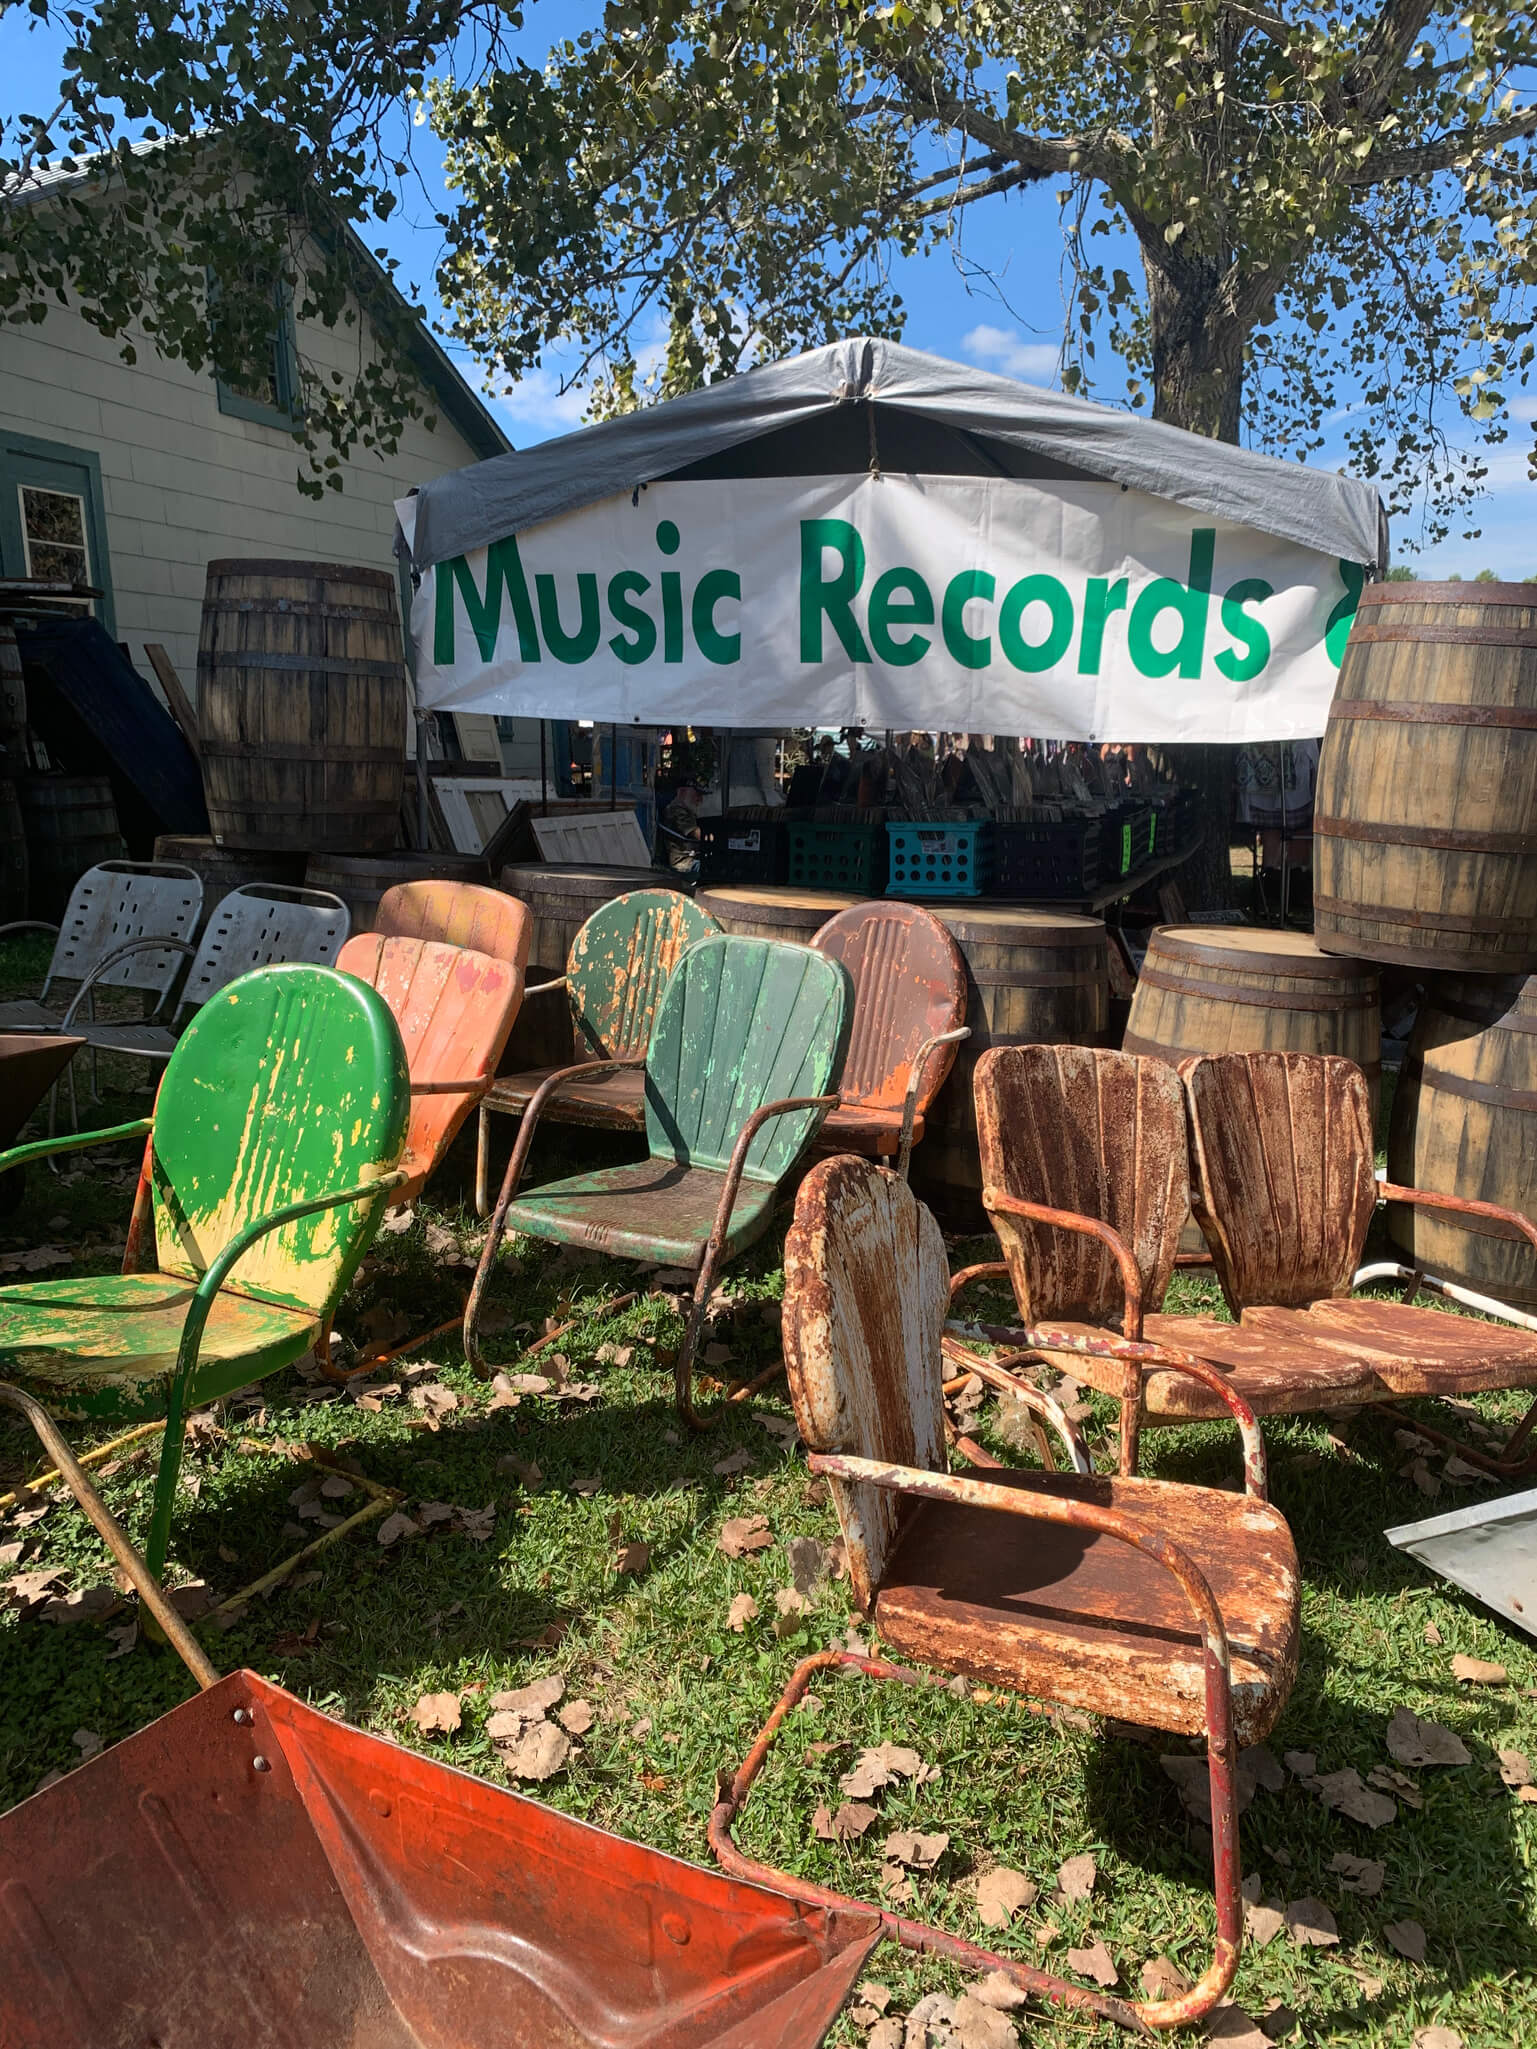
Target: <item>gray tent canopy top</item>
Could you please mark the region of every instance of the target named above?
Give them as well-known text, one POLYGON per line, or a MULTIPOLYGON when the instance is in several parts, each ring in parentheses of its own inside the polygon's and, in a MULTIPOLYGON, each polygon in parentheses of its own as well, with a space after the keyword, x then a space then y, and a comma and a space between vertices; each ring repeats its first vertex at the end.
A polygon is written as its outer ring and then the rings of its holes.
POLYGON ((1365 481, 1265 456, 1085 400, 1037 388, 879 339, 853 338, 749 371, 693 393, 429 480, 417 494, 412 560, 419 571, 617 494, 660 481, 857 473, 873 467, 892 473, 1112 482, 1380 572, 1387 559, 1387 521, 1377 491, 1365 481))

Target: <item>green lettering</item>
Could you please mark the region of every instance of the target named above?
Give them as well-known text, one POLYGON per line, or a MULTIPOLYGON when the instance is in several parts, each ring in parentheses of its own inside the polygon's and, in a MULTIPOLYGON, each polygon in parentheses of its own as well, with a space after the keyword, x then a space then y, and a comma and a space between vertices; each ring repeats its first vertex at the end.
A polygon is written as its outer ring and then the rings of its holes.
POLYGON ((800 622, 801 662, 816 664, 823 660, 822 615, 827 616, 850 662, 869 662, 869 653, 852 613, 851 601, 859 589, 865 569, 865 548, 853 524, 836 519, 801 521, 800 622), (838 572, 830 582, 823 580, 823 552, 830 547, 841 557, 838 572))
POLYGON ((964 606, 973 599, 991 600, 995 590, 995 578, 988 572, 971 570, 958 573, 947 586, 942 603, 941 628, 947 650, 959 665, 972 669, 986 668, 991 660, 991 639, 987 636, 974 636, 967 633, 964 624, 964 606))
POLYGON ((1340 666, 1351 626, 1366 579, 1364 566, 1339 559, 1337 565, 1344 588, 1344 594, 1332 610, 1326 623, 1325 634, 1326 652, 1336 668, 1340 666))
POLYGON ((719 665, 729 665, 740 660, 741 633, 723 634, 717 630, 714 621, 714 607, 724 599, 741 600, 741 584, 738 572, 722 569, 706 572, 697 585, 692 598, 691 617, 695 641, 707 660, 719 665))
POLYGON ((1096 676, 1100 673, 1105 625, 1110 615, 1127 608, 1129 580, 1122 576, 1112 582, 1102 578, 1089 579, 1085 590, 1083 631, 1080 643, 1078 669, 1080 674, 1096 676))
POLYGON ((1007 593, 999 614, 999 638, 1006 657, 1015 668, 1025 672, 1041 672, 1054 666, 1066 652, 1072 637, 1074 618, 1072 602, 1066 587, 1055 577, 1041 572, 1021 579, 1007 593), (1024 613, 1032 603, 1044 603, 1051 613, 1051 624, 1044 640, 1033 644, 1025 641, 1021 629, 1024 613))
POLYGON ((681 574, 676 571, 663 571, 661 578, 663 609, 663 657, 665 663, 682 663, 684 651, 683 611, 681 574))
POLYGON ((610 581, 607 590, 608 607, 615 622, 621 629, 628 629, 635 638, 625 638, 623 632, 610 637, 608 646, 620 662, 633 666, 645 662, 654 654, 657 641, 656 626, 649 614, 633 601, 649 590, 651 580, 634 569, 618 572, 610 581))
POLYGON ((487 581, 484 600, 477 589, 465 555, 435 565, 434 665, 451 668, 456 661, 455 588, 459 593, 482 660, 491 661, 500 629, 503 588, 510 598, 518 634, 520 659, 527 664, 542 659, 532 610, 515 535, 492 543, 487 552, 487 581))
POLYGON ((868 627, 870 642, 878 659, 892 666, 908 666, 920 660, 932 644, 929 638, 915 632, 900 640, 894 638, 892 628, 931 625, 934 620, 933 598, 923 578, 912 568, 896 567, 882 574, 873 585, 868 606, 868 627))
POLYGON ((1231 586, 1221 601, 1221 626, 1238 641, 1243 651, 1223 650, 1216 655, 1215 664, 1219 672, 1233 682, 1246 682, 1258 674, 1268 662, 1272 650, 1268 632, 1259 621, 1248 616, 1242 607, 1249 602, 1262 602, 1273 596, 1273 587, 1262 579, 1246 579, 1231 586))
POLYGON ((1215 529, 1196 529, 1191 535, 1188 583, 1166 578, 1156 579, 1139 594, 1130 616, 1127 645, 1133 662, 1140 673, 1150 679, 1170 675, 1176 668, 1183 679, 1199 677, 1203 657, 1215 540, 1215 529), (1174 648, 1166 652, 1156 649, 1152 635, 1153 622, 1165 610, 1179 613, 1183 627, 1174 648))
POLYGON ((598 646, 601 628, 597 579, 592 572, 580 572, 577 577, 581 621, 575 635, 567 635, 561 625, 555 576, 541 573, 535 577, 540 623, 546 644, 556 660, 565 664, 578 664, 589 660, 598 646))

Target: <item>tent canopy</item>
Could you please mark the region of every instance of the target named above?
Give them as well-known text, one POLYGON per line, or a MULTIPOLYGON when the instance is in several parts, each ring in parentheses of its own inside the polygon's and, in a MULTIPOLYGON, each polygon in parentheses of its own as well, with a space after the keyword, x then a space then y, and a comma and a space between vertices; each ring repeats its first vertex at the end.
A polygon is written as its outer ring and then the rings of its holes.
POLYGON ((1364 481, 1278 460, 1140 417, 876 339, 847 339, 788 360, 760 367, 679 398, 432 479, 417 492, 410 555, 418 571, 637 486, 664 479, 685 480, 864 472, 873 458, 885 472, 1114 482, 1306 548, 1381 570, 1387 558, 1387 523, 1378 493, 1364 481))

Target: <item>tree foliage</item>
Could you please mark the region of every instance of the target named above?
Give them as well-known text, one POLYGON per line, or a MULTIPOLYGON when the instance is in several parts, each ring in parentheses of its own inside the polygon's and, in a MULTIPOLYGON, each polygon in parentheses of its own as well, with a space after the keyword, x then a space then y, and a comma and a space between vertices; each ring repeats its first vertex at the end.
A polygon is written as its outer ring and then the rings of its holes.
MULTIPOLYGON (((668 339, 651 387, 664 395, 736 369, 750 349, 772 355, 861 327, 897 331, 903 310, 890 282, 892 253, 948 244, 965 262, 967 220, 1029 183, 1056 181, 1070 263, 1063 379, 1071 390, 1102 388, 1101 348, 1120 361, 1125 397, 1182 426, 1303 458, 1320 450, 1341 407, 1350 460, 1401 510, 1426 491, 1434 536, 1484 472, 1452 443, 1506 435, 1509 400, 1531 367, 1537 256, 1537 35, 1531 13, 1389 0, 1251 6, 1227 0, 903 0, 881 7, 817 0, 614 0, 601 31, 562 45, 543 72, 521 67, 434 89, 430 100, 460 192, 443 284, 460 332, 482 357, 514 376, 555 340, 578 342, 612 406, 635 401, 639 338, 659 319, 668 339), (1133 238, 1141 263, 1116 264, 1116 233, 1133 238)), ((1027 284, 1035 323, 1055 328, 1059 311, 1027 284)))
MULTIPOLYGON (((1436 539, 1483 474, 1467 444, 1503 440, 1533 360, 1537 275, 1537 35, 1532 11, 1402 0, 1097 0, 610 0, 598 30, 560 44, 538 69, 508 55, 519 9, 490 0, 110 1, 55 17, 52 0, 29 0, 33 13, 76 25, 59 109, 0 128, 0 192, 18 190, 41 157, 110 150, 109 176, 60 203, 9 209, 0 303, 10 319, 35 319, 67 291, 109 335, 141 322, 159 348, 224 370, 257 352, 264 274, 282 269, 311 317, 336 318, 369 285, 337 224, 387 216, 408 173, 401 112, 425 94, 457 189, 439 284, 457 331, 498 378, 517 378, 557 347, 597 384, 599 412, 672 393, 844 332, 901 330, 893 257, 947 247, 967 266, 967 222, 1032 182, 1055 185, 1068 260, 1063 378, 1069 388, 1128 398, 1183 426, 1306 458, 1342 431, 1352 465, 1403 511, 1423 492, 1436 539), (136 156, 118 138, 131 129, 168 142, 136 156), (209 330, 206 276, 217 280, 219 318, 209 330)), ((413 402, 385 308, 386 348, 338 385, 307 379, 305 430, 317 479, 354 440, 390 445, 413 402)), ((1063 309, 1028 279, 1028 318, 1056 332, 1063 309)))

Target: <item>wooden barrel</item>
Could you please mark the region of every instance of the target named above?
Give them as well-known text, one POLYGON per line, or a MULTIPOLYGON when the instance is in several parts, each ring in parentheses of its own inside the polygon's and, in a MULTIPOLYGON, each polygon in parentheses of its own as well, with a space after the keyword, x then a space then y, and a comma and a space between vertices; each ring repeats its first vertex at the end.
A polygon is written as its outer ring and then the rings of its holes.
POLYGON ((161 835, 154 840, 154 861, 190 866, 201 878, 204 892, 202 912, 194 938, 198 937, 218 904, 233 890, 254 883, 272 883, 292 887, 304 883, 306 860, 304 852, 278 851, 245 851, 218 846, 209 835, 161 835))
POLYGON ((1384 582, 1366 588, 1348 640, 1320 757, 1313 824, 1315 935, 1327 952, 1449 972, 1526 973, 1537 967, 1537 586, 1384 582))
POLYGON ((813 890, 789 886, 726 885, 699 889, 696 900, 716 917, 728 932, 739 935, 784 939, 808 944, 817 930, 838 912, 868 899, 863 896, 813 890))
MULTIPOLYGON (((1388 1178, 1403 1185, 1497 1203, 1537 1220, 1537 978, 1445 977, 1430 982, 1395 1094, 1387 1150, 1388 1178)), ((1527 1241, 1491 1222, 1395 1203, 1388 1208, 1388 1236, 1411 1264, 1517 1306, 1537 1308, 1537 1258, 1527 1241)))
POLYGON ((911 1177, 915 1188, 952 1229, 986 1228, 980 1201, 981 1180, 972 1089, 974 1067, 981 1053, 991 1046, 1030 1043, 1103 1044, 1110 1019, 1106 931, 1101 919, 1004 904, 931 902, 924 904, 950 931, 967 962, 969 1040, 961 1044, 955 1064, 928 1113, 925 1137, 913 1151, 911 1177))
POLYGON ((1378 973, 1370 965, 1323 953, 1308 935, 1289 931, 1227 926, 1169 926, 1153 931, 1134 995, 1123 1047, 1130 1052, 1160 1056, 1173 1064, 1193 1053, 1289 1051, 1343 1055, 1363 1067, 1375 1109, 1380 1083, 1380 1022, 1378 973))
POLYGON ((220 846, 339 852, 384 851, 395 843, 404 779, 407 717, 406 682, 394 576, 388 571, 326 563, 216 559, 208 564, 198 658, 198 715, 205 789, 212 835, 220 846))
POLYGON ((108 777, 49 775, 27 775, 16 782, 27 842, 29 877, 29 916, 57 923, 64 915, 73 886, 84 871, 100 862, 123 858, 126 850, 108 777))
POLYGON ((15 784, 10 779, 0 779, 0 924, 24 920, 28 913, 28 887, 29 865, 23 816, 15 784))
POLYGON ((534 862, 509 864, 500 871, 500 886, 528 905, 533 916, 529 981, 545 979, 533 972, 535 964, 550 976, 564 975, 570 947, 578 931, 591 914, 620 895, 641 889, 674 888, 687 893, 689 879, 662 869, 588 866, 534 862))
POLYGON ((308 887, 332 891, 349 905, 352 933, 373 931, 378 904, 385 891, 399 883, 421 880, 448 880, 486 883, 486 864, 478 856, 436 853, 422 853, 406 850, 374 855, 316 854, 310 858, 302 878, 308 887))
POLYGON ((0 778, 13 779, 29 772, 29 759, 26 742, 27 717, 24 672, 12 619, 0 615, 0 778))

